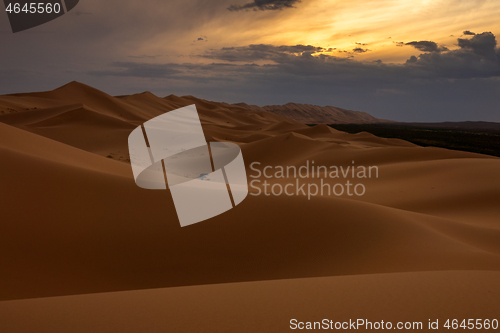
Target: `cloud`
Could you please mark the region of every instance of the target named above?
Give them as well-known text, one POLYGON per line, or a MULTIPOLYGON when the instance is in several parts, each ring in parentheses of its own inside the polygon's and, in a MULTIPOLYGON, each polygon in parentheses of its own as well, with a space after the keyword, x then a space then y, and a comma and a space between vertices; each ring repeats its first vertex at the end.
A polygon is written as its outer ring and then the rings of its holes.
POLYGON ((412 56, 405 64, 409 67, 430 73, 437 77, 444 78, 464 79, 500 77, 500 50, 496 48, 496 37, 490 32, 482 32, 484 33, 474 35, 471 39, 458 39, 458 43, 459 49, 440 53, 426 53, 422 54, 417 57, 412 56))
POLYGON ((202 42, 208 42, 208 37, 204 35, 205 36, 201 36, 194 40, 193 39, 193 43, 202 42))
POLYGON ((252 10, 256 11, 257 10, 281 10, 287 8, 295 8, 295 4, 301 2, 301 0, 254 0, 253 2, 247 3, 243 5, 232 5, 226 9, 230 11, 252 10))
POLYGON ((438 46, 438 44, 432 41, 413 41, 405 44, 406 45, 410 45, 423 52, 440 52, 448 50, 446 47, 442 46, 438 46))
POLYGON ((264 68, 255 64, 246 64, 240 65, 224 63, 213 63, 209 64, 191 63, 185 63, 181 64, 177 63, 155 63, 155 64, 140 62, 116 62, 111 64, 111 69, 89 71, 88 74, 95 77, 130 77, 146 79, 155 79, 184 80, 191 82, 207 82, 222 81, 231 82, 237 80, 242 74, 246 75, 266 72, 264 68))
POLYGON ((175 68, 177 64, 152 64, 132 62, 115 62, 110 66, 114 69, 109 70, 99 71, 92 71, 88 73, 95 76, 115 76, 130 77, 153 78, 165 78, 182 72, 175 68))
POLYGON ((162 56, 160 55, 131 55, 133 56, 128 56, 129 58, 140 59, 154 59, 162 56))
POLYGON ((334 49, 327 49, 320 47, 309 45, 286 45, 278 46, 266 44, 252 44, 248 46, 238 47, 227 47, 217 50, 211 50, 204 54, 199 56, 201 57, 211 59, 217 59, 231 62, 244 61, 246 62, 262 60, 269 60, 278 62, 282 59, 295 55, 301 55, 305 56, 320 53, 332 51, 334 49))
POLYGON ((468 30, 464 30, 466 31, 463 31, 463 35, 477 35, 475 33, 468 30))
POLYGON ((495 36, 490 32, 482 32, 484 33, 474 35, 471 39, 458 39, 458 46, 463 50, 468 50, 481 57, 493 61, 497 61, 496 46, 497 44, 495 36))
POLYGON ((406 64, 416 63, 418 60, 419 59, 415 56, 411 56, 406 62, 406 64))
POLYGON ((369 49, 365 49, 358 47, 356 48, 355 49, 354 47, 353 52, 358 53, 364 53, 370 51, 369 49))

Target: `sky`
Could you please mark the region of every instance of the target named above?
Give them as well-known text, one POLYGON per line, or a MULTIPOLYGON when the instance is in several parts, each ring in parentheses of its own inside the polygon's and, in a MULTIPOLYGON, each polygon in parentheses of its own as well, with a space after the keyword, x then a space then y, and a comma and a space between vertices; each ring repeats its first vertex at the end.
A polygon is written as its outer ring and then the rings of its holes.
POLYGON ((261 105, 284 104, 289 102, 336 106, 347 109, 364 111, 383 119, 426 122, 479 120, 500 122, 500 50, 495 36, 500 36, 500 0, 247 0, 140 0, 80 0, 78 6, 67 14, 39 27, 13 34, 6 15, 0 15, 0 94, 50 90, 74 80, 82 82, 113 95, 121 95, 150 91, 161 97, 169 95, 191 95, 208 100, 261 105))

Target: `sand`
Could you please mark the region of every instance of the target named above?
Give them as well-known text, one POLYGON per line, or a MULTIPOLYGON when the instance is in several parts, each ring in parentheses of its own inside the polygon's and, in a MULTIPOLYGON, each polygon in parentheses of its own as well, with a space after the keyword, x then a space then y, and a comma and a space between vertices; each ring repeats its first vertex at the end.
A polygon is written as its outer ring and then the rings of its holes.
MULTIPOLYGON (((349 134, 321 125, 313 127, 276 114, 213 103, 191 97, 158 97, 150 93, 113 97, 75 81, 51 92, 0 96, 0 110, 10 110, 0 117, 0 197, 2 217, 0 225, 0 332, 289 332, 289 320, 295 318, 304 321, 368 318, 374 321, 424 321, 451 318, 492 318, 500 313, 500 158, 438 148, 422 148, 401 140, 379 138, 367 133, 349 134), (254 174, 249 165, 256 161, 268 166, 301 166, 311 160, 317 165, 337 166, 362 165, 379 167, 379 178, 363 179, 367 193, 362 196, 271 196, 250 196, 235 209, 206 221, 180 229, 169 191, 142 190, 135 185, 128 160, 127 135, 139 124, 166 111, 196 103, 207 140, 236 142, 242 148, 248 175, 254 174)), ((272 179, 275 184, 287 184, 291 179, 272 179)), ((307 185, 319 179, 299 179, 307 185)))

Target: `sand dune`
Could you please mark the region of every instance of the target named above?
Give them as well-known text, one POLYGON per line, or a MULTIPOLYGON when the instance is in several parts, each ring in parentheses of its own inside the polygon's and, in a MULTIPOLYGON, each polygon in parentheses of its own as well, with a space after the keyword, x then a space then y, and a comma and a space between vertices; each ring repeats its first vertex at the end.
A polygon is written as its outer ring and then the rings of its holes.
MULTIPOLYGON (((342 319, 368 316, 376 320, 415 320, 463 315, 467 317, 493 315, 500 310, 498 279, 500 272, 500 158, 430 147, 425 149, 398 139, 382 139, 367 133, 351 135, 323 125, 312 127, 278 114, 199 100, 190 96, 160 98, 150 93, 113 97, 80 83, 72 83, 50 92, 0 96, 0 110, 13 109, 0 117, 1 192, 0 254, 0 331, 18 332, 39 331, 109 332, 140 329, 150 332, 161 331, 169 324, 177 332, 218 332, 222 331, 265 332, 289 331, 289 319, 315 320, 330 316, 342 319), (195 103, 208 141, 233 141, 241 146, 250 180, 262 180, 249 165, 257 161, 262 166, 302 166, 313 161, 316 166, 378 166, 378 178, 362 179, 367 189, 364 196, 307 195, 279 196, 251 195, 234 209, 202 223, 180 228, 169 191, 151 191, 136 187, 127 158, 127 135, 140 123, 164 112, 195 103), (22 321, 27 312, 35 319, 22 321), (60 321, 50 319, 63 311, 60 321), (77 295, 37 300, 32 298, 77 295), (166 288, 138 291, 133 289, 166 288)), ((285 184, 296 179, 276 178, 268 180, 274 184, 285 184)), ((299 180, 307 185, 321 182, 317 176, 299 180)), ((324 180, 332 186, 340 180, 328 178, 324 180)), ((251 194, 256 194, 259 187, 250 187, 251 194)))
MULTIPOLYGON (((0 303, 0 330, 8 332, 97 332, 249 332, 289 332, 291 319, 306 322, 326 319, 341 323, 359 319, 372 322, 390 322, 395 327, 400 322, 421 323, 425 331, 430 319, 443 325, 449 318, 498 318, 498 298, 500 294, 500 272, 468 271, 431 272, 382 274, 268 281, 121 292, 3 302, 0 303), (30 313, 30 319, 25 321, 26 313, 30 313)), ((441 327, 440 331, 450 331, 441 327)), ((365 330, 362 325, 358 330, 365 330)))
POLYGON ((306 124, 337 124, 341 123, 358 124, 383 123, 390 123, 393 121, 376 118, 367 113, 358 111, 353 111, 331 106, 320 106, 307 104, 289 103, 282 105, 268 105, 261 107, 254 105, 250 105, 243 103, 230 104, 226 103, 216 103, 225 107, 232 108, 236 107, 257 112, 265 111, 284 116, 306 124))
POLYGON ((64 142, 78 148, 105 156, 110 156, 122 160, 127 160, 127 147, 122 143, 126 142, 129 134, 136 126, 120 119, 97 112, 90 108, 82 104, 77 104, 60 107, 33 110, 6 115, 1 118, 4 123, 14 125, 19 128, 59 141, 64 142))

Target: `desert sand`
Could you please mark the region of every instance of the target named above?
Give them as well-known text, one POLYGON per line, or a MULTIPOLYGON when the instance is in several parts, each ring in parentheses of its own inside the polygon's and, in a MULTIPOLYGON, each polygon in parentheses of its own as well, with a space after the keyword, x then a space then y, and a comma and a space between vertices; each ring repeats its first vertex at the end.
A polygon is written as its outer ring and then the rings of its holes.
MULTIPOLYGON (((500 158, 438 148, 423 148, 401 140, 379 138, 368 133, 348 134, 323 125, 311 127, 283 115, 197 99, 190 96, 161 98, 149 93, 115 97, 80 83, 74 82, 49 92, 0 96, 0 198, 2 219, 0 229, 0 332, 290 332, 290 320, 312 321, 327 318, 338 321, 361 318, 377 321, 418 321, 478 318, 500 319, 500 158), (197 106, 207 141, 228 141, 240 144, 249 176, 252 161, 271 166, 300 166, 311 160, 317 165, 371 165, 379 167, 379 178, 365 179, 365 196, 277 196, 251 195, 235 208, 219 216, 185 228, 180 228, 169 191, 144 190, 135 185, 128 158, 127 135, 143 122, 168 111, 191 104, 197 106)), ((274 183, 286 183, 288 179, 273 179, 274 183)))

